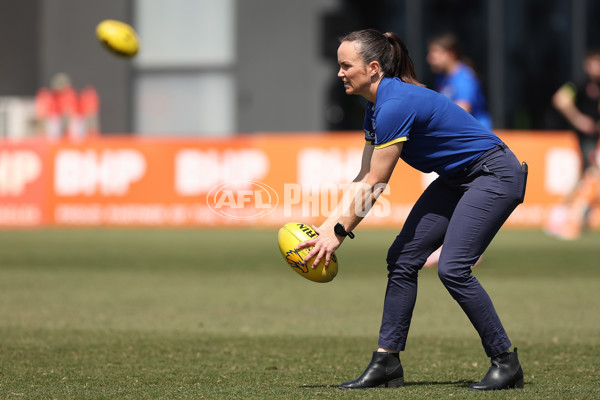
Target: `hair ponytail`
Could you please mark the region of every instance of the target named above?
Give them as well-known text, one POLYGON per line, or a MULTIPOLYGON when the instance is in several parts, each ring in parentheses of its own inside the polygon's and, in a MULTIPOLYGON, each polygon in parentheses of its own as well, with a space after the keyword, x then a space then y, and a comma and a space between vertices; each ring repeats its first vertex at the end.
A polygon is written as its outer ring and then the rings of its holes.
POLYGON ((397 77, 405 82, 421 86, 424 86, 418 81, 414 66, 407 48, 403 41, 394 32, 388 32, 384 34, 374 29, 367 29, 352 32, 340 38, 340 42, 349 41, 354 41, 358 43, 358 52, 364 62, 369 63, 373 61, 378 61, 385 76, 392 77, 397 77))
POLYGON ((409 55, 408 49, 403 41, 393 32, 386 32, 384 35, 390 44, 392 49, 392 61, 391 69, 393 69, 393 76, 400 78, 402 81, 413 84, 423 86, 418 80, 412 60, 409 55))

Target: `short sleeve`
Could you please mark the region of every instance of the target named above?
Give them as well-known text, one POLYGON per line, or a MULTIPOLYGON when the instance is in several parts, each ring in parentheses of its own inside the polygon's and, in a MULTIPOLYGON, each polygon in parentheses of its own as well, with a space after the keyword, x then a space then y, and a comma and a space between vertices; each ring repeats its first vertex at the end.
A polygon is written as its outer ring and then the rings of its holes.
POLYGON ((390 99, 379 108, 374 120, 376 136, 375 144, 376 148, 382 148, 403 141, 409 140, 409 134, 413 126, 416 116, 416 111, 406 101, 398 99, 390 99))
POLYGON ((570 81, 561 86, 560 90, 562 91, 569 96, 574 103, 577 96, 577 88, 576 84, 570 81))

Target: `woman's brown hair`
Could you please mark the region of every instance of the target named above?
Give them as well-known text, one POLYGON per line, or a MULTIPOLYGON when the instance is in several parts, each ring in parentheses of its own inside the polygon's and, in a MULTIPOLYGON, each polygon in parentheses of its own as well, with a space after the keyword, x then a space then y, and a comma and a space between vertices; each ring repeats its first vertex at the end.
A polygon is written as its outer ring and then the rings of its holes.
POLYGON ((408 49, 404 43, 395 33, 391 32, 382 33, 373 29, 366 29, 352 32, 340 38, 340 42, 348 41, 358 43, 358 54, 365 63, 369 63, 373 61, 378 61, 385 76, 392 77, 397 77, 405 82, 421 86, 424 86, 418 81, 413 62, 409 55, 408 49))

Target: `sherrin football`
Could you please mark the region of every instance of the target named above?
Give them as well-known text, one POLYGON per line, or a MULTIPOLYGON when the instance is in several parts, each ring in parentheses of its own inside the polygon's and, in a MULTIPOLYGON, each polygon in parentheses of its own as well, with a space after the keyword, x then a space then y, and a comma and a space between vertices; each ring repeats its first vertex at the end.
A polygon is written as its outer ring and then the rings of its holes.
POLYGON ((318 234, 309 226, 301 223, 291 222, 284 225, 278 232, 278 241, 280 250, 283 257, 290 267, 301 276, 314 282, 325 283, 331 281, 337 275, 338 269, 338 264, 335 252, 332 256, 328 267, 324 267, 325 259, 321 260, 317 267, 313 269, 312 265, 314 258, 307 263, 303 261, 313 247, 308 247, 300 250, 296 250, 296 246, 300 243, 318 236, 318 234))
POLYGON ((128 24, 120 21, 107 19, 99 23, 96 28, 96 34, 98 39, 108 50, 117 55, 129 58, 135 56, 139 49, 139 40, 137 34, 133 28, 128 24))

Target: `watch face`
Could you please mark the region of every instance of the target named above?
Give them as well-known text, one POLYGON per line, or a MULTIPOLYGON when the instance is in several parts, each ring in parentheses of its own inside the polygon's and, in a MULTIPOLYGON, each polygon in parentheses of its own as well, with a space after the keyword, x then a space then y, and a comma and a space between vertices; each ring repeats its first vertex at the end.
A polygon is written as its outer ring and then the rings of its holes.
POLYGON ((347 233, 344 228, 340 223, 337 223, 334 228, 334 232, 339 235, 342 236, 347 236, 347 233))

